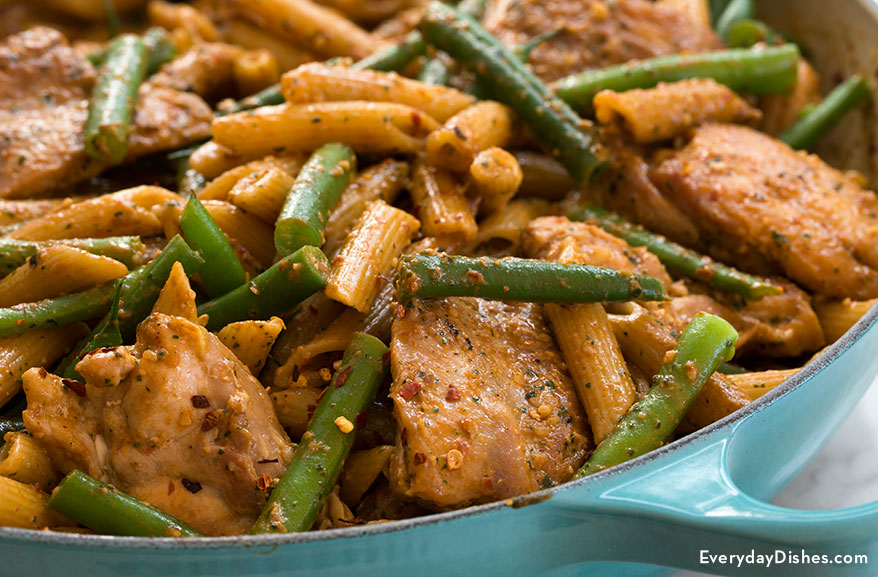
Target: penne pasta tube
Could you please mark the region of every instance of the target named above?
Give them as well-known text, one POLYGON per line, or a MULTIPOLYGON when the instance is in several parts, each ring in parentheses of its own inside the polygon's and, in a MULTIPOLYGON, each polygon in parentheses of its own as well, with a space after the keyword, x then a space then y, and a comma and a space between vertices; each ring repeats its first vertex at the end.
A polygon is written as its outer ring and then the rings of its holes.
POLYGON ((350 19, 359 23, 377 24, 394 16, 399 12, 424 2, 420 0, 372 0, 368 1, 356 0, 316 0, 321 4, 335 9, 341 12, 350 19))
POLYGON ((411 154, 423 150, 426 135, 439 126, 432 118, 413 108, 401 104, 352 101, 311 104, 287 104, 263 107, 247 112, 232 114, 214 119, 210 129, 216 141, 236 153, 246 155, 275 154, 281 151, 310 152, 327 143, 342 142, 350 146, 358 153, 387 154, 411 154))
POLYGON ((846 332, 876 303, 878 299, 873 299, 866 301, 854 301, 850 299, 845 299, 841 301, 818 301, 814 303, 814 308, 819 320, 827 342, 834 342, 846 332))
POLYGON ((189 157, 189 166, 208 179, 214 179, 234 168, 260 158, 262 156, 246 156, 235 153, 226 147, 220 145, 214 140, 209 140, 197 148, 189 157))
POLYGON ((761 128, 764 132, 773 135, 779 135, 794 124, 795 124, 803 110, 807 107, 821 102, 820 78, 813 66, 804 58, 799 58, 797 68, 797 77, 796 82, 790 94, 767 94, 760 96, 760 107, 763 113, 761 128))
POLYGON ((86 324, 79 324, 47 329, 35 329, 17 336, 0 338, 0 408, 21 390, 21 377, 24 372, 33 367, 46 367, 63 357, 87 332, 86 324))
POLYGON ((171 272, 152 308, 152 312, 181 317, 192 322, 196 322, 197 318, 196 296, 190 285, 189 280, 181 263, 176 261, 172 267, 171 272))
POLYGON ((389 462, 394 447, 390 445, 381 445, 368 449, 351 452, 345 461, 339 480, 339 496, 349 507, 356 507, 360 502, 363 496, 374 483, 382 473, 389 462))
POLYGON ((231 10, 240 16, 251 20, 261 28, 283 38, 290 40, 323 58, 346 56, 358 60, 382 47, 382 43, 339 13, 308 0, 234 0, 229 3, 231 10))
POLYGON ((493 146, 503 147, 508 144, 512 136, 514 125, 514 114, 511 109, 497 102, 485 100, 480 101, 465 109, 446 121, 443 125, 428 136, 426 147, 427 157, 431 165, 456 172, 463 172, 467 171, 478 153, 493 146))
POLYGON ((547 302, 545 309, 552 324, 553 331, 571 375, 579 397, 586 411, 596 444, 600 443, 614 428, 637 399, 636 390, 604 309, 600 303, 562 305, 547 302))
POLYGON ((204 41, 211 42, 216 41, 219 35, 213 23, 207 16, 197 9, 187 4, 181 4, 166 2, 162 0, 150 0, 147 5, 147 16, 151 24, 170 30, 182 27, 191 37, 198 38, 204 41))
POLYGON ((393 159, 385 160, 364 170, 349 184, 336 204, 331 211, 324 231, 325 239, 323 251, 331 260, 340 248, 345 239, 368 204, 375 200, 382 200, 389 204, 393 203, 406 183, 408 177, 409 167, 407 163, 393 159))
POLYGON ((306 63, 315 60, 315 56, 310 52, 288 41, 282 39, 250 23, 240 19, 233 18, 226 21, 223 26, 223 35, 228 42, 238 45, 250 50, 261 49, 267 50, 274 56, 281 72, 289 70, 306 63))
POLYGON ((257 218, 246 213, 236 206, 228 202, 207 200, 203 204, 217 224, 230 239, 234 248, 242 247, 258 261, 264 269, 273 263, 276 254, 272 228, 257 218))
POLYGON ((270 397, 272 401, 279 421, 289 432, 292 437, 299 438, 305 433, 309 421, 318 404, 323 389, 315 387, 295 387, 270 393, 270 397))
POLYGON ((263 49, 253 49, 243 53, 235 58, 233 64, 233 76, 239 94, 246 96, 257 93, 267 87, 277 83, 280 76, 280 72, 278 62, 270 51, 263 49))
POLYGON ((6 433, 4 438, 5 444, 0 447, 0 476, 10 478, 25 484, 32 485, 43 491, 47 491, 59 481, 60 475, 53 465, 46 451, 29 435, 23 432, 6 433))
POLYGON ((76 524, 64 516, 50 509, 47 504, 48 495, 30 485, 0 475, 0 526, 34 529, 50 528, 64 525, 71 526, 76 524))
POLYGON ((0 200, 0 227, 5 227, 21 223, 42 216, 71 204, 73 200, 69 199, 46 199, 24 200, 0 200))
POLYGON ((241 362, 245 364, 253 375, 258 375, 265 363, 277 337, 284 328, 284 321, 278 317, 274 317, 266 321, 260 320, 242 321, 228 324, 217 333, 220 340, 241 362))
POLYGON ((727 375, 728 379, 739 389, 745 393, 751 400, 755 400, 779 385, 797 373, 801 369, 783 369, 781 370, 771 370, 727 375))
POLYGON ((479 213, 484 215, 496 212, 504 208, 517 193, 523 179, 523 175, 520 165, 513 155, 499 147, 492 147, 478 153, 469 169, 469 182, 470 192, 480 198, 479 213))
POLYGON ((9 307, 17 304, 36 301, 82 291, 121 277, 128 272, 127 266, 115 259, 91 254, 79 249, 59 244, 42 248, 22 265, 0 280, 0 307, 9 307))
POLYGON ((281 84, 281 89, 285 99, 292 103, 311 103, 331 101, 362 101, 399 103, 418 109, 442 123, 474 102, 474 97, 450 87, 421 82, 392 73, 358 69, 346 66, 329 66, 322 63, 314 62, 299 67, 284 74, 281 84))
POLYGON ((369 311, 382 286, 381 277, 391 274, 395 261, 404 250, 420 227, 420 222, 409 213, 391 206, 382 200, 376 200, 369 204, 331 264, 332 271, 325 292, 327 296, 363 313, 369 311))
POLYGON ((263 170, 248 173, 237 181, 227 194, 230 202, 267 223, 273 225, 276 221, 286 198, 294 182, 295 178, 281 168, 275 167, 270 167, 263 170))
POLYGON ((447 171, 418 163, 414 169, 409 191, 424 233, 430 236, 457 236, 467 241, 473 240, 477 235, 478 229, 473 210, 460 185, 454 177, 447 171))
POLYGON ((761 113, 726 86, 708 78, 694 78, 670 83, 659 83, 655 88, 630 90, 619 92, 604 89, 593 98, 596 119, 603 125, 616 125, 632 135, 637 143, 650 143, 669 139, 685 133, 693 127, 710 122, 741 123, 753 123, 761 118, 761 113))
POLYGON ((535 218, 549 214, 550 208, 549 203, 542 199, 515 199, 501 209, 489 216, 479 224, 476 239, 476 245, 489 253, 516 255, 521 244, 521 235, 528 223, 535 218))

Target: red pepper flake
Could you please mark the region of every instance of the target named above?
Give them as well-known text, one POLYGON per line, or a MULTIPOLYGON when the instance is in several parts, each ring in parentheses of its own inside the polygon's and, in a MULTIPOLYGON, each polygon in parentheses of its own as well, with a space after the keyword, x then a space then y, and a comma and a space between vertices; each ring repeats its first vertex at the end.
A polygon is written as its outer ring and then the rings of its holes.
POLYGON ((219 419, 218 415, 212 411, 208 411, 205 415, 201 425, 201 431, 210 431, 218 425, 219 419))
POLYGON ((199 482, 190 480, 185 478, 181 480, 183 487, 191 493, 195 494, 202 490, 202 486, 199 482))
POLYGON ((175 484, 173 480, 169 481, 168 490, 168 495, 170 495, 174 493, 176 488, 175 484))
POLYGON ((21 326, 25 324, 26 322, 26 320, 24 319, 20 319, 16 321, 16 325, 19 326, 21 326))
POLYGON ((452 385, 449 385, 445 398, 446 401, 451 402, 459 401, 461 398, 460 392, 452 385))
POLYGON ((488 477, 483 477, 481 482, 484 487, 487 491, 492 492, 494 491, 494 483, 492 478, 488 477))
POLYGON ((266 492, 271 486, 271 478, 267 474, 263 474, 261 477, 257 478, 256 483, 257 489, 262 492, 266 492))
POLYGON ((45 378, 48 376, 48 372, 45 368, 41 367, 39 369, 39 375, 41 378, 45 378))
POLYGON ((407 430, 406 428, 403 428, 400 434, 400 440, 403 445, 407 444, 407 439, 408 435, 407 430))
POLYGON ((391 355, 389 351, 385 353, 384 353, 381 358, 382 364, 386 364, 389 362, 390 358, 391 355))
POLYGON ((336 377, 335 382, 335 387, 339 388, 344 385, 349 374, 352 370, 352 366, 348 364, 348 366, 341 370, 336 377))
POLYGON ((356 416, 355 420, 356 428, 359 429, 364 429, 366 425, 367 421, 367 415, 366 411, 360 411, 356 416))
POLYGON ((319 315, 319 309, 312 305, 308 305, 308 309, 311 315, 315 316, 319 315))
POLYGON ((191 402, 194 408, 208 408, 210 405, 210 403, 206 396, 202 395, 193 395, 191 398, 191 402))
POLYGON ((420 391, 422 387, 421 383, 415 381, 411 381, 411 382, 403 386, 400 392, 400 394, 404 400, 409 400, 412 398, 420 391))
POLYGON ((310 421, 313 416, 313 415, 316 410, 317 406, 312 404, 308 404, 307 406, 306 404, 307 415, 307 419, 310 421))
POLYGON ((64 378, 62 381, 62 385, 73 392, 80 397, 86 397, 86 389, 85 384, 81 382, 76 380, 68 379, 64 378))
POLYGON ((420 452, 416 452, 413 457, 413 464, 417 466, 422 464, 426 462, 426 456, 424 453, 420 452))
POLYGON ((422 121, 421 117, 419 113, 413 111, 411 114, 413 128, 415 132, 420 128, 422 121))

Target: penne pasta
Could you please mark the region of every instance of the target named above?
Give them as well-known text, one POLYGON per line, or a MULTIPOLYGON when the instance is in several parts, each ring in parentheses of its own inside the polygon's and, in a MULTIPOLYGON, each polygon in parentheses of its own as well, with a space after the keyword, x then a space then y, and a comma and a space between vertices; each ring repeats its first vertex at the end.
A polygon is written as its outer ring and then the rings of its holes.
POLYGON ((779 385, 797 373, 801 369, 784 369, 782 370, 771 370, 727 375, 727 377, 735 386, 746 394, 751 400, 755 400, 779 385))
POLYGON ((273 231, 271 227, 255 217, 250 215, 228 202, 209 200, 203 203, 205 207, 217 224, 230 239, 234 248, 237 243, 255 258, 264 269, 274 262, 276 252, 274 244, 273 231))
POLYGON ((73 200, 69 199, 46 199, 24 200, 0 200, 0 228, 18 224, 47 214, 54 211, 71 204, 73 200))
POLYGON ((172 316, 177 316, 193 322, 197 320, 196 296, 181 263, 175 261, 168 278, 159 294, 158 298, 153 306, 152 311, 172 316))
POLYGON ((398 74, 358 69, 346 66, 330 66, 317 62, 304 65, 284 74, 281 87, 285 99, 292 103, 313 103, 331 101, 356 101, 389 102, 407 105, 420 110, 441 123, 474 103, 474 97, 450 87, 425 83, 403 77, 398 74))
POLYGON ((24 372, 33 367, 48 367, 66 354, 87 331, 84 323, 48 329, 35 329, 13 337, 0 338, 0 408, 21 390, 21 377, 24 372))
POLYGON ((295 387, 270 393, 270 397, 273 403, 278 419, 294 438, 299 438, 306 430, 311 417, 319 401, 323 389, 313 387, 295 387))
POLYGON ((434 166, 456 172, 463 172, 467 171, 478 153, 493 146, 502 147, 506 146, 512 138, 514 123, 514 114, 509 108, 497 102, 491 101, 479 101, 446 121, 441 127, 431 133, 427 139, 426 149, 428 161, 434 166))
POLYGON ((515 199, 501 209, 489 216, 478 225, 478 233, 475 240, 477 246, 488 253, 516 255, 521 245, 521 236, 528 223, 535 218, 549 214, 550 208, 549 203, 542 199, 515 199))
POLYGON ((59 244, 42 248, 22 265, 0 280, 0 307, 8 307, 21 303, 32 302, 77 292, 120 278, 129 271, 123 263, 111 258, 91 254, 79 249, 59 244))
POLYGON ((49 508, 47 504, 48 495, 30 485, 0 475, 0 526, 33 529, 51 528, 63 525, 76 525, 72 521, 49 508))
POLYGON ((29 435, 23 432, 7 433, 4 439, 5 443, 0 448, 0 476, 10 478, 25 484, 32 485, 43 491, 47 491, 57 483, 60 477, 45 450, 29 435))
POLYGON ((224 37, 227 41, 250 50, 263 49, 267 50, 274 56, 281 72, 289 70, 315 59, 312 53, 294 44, 269 33, 250 23, 240 19, 234 18, 226 21, 222 30, 224 37))
POLYGON ((323 58, 342 56, 360 59, 380 48, 382 43, 339 13, 314 3, 309 0, 234 0, 228 4, 234 13, 240 16, 251 20, 260 27, 278 36, 289 40, 323 58))
POLYGON ((604 125, 616 125, 632 135, 637 143, 650 143, 669 139, 685 133, 693 127, 710 122, 752 123, 761 119, 761 113, 726 86, 708 78, 693 78, 671 83, 660 83, 654 88, 629 90, 622 92, 603 90, 594 97, 593 105, 598 122, 604 125))
POLYGON ((491 147, 477 154, 469 169, 469 182, 470 192, 480 198, 479 213, 483 215, 494 213, 504 208, 519 190, 523 177, 522 169, 513 155, 499 147, 491 147))
POLYGON ((412 237, 420 227, 419 221, 407 212, 393 207, 379 199, 370 203, 347 238, 337 256, 333 257, 330 277, 324 293, 329 297, 365 314, 369 311, 386 279, 392 271, 395 261, 411 241, 412 237))
POLYGON ((460 185, 452 175, 444 170, 417 163, 414 169, 409 191, 424 233, 430 236, 456 236, 468 241, 475 239, 478 229, 473 210, 460 185))
POLYGON ((193 151, 189 158, 189 166, 201 174, 207 179, 214 179, 234 168, 260 158, 262 156, 252 156, 248 157, 238 154, 210 139, 193 151))
POLYGON ((798 62, 796 83, 790 94, 769 94, 760 96, 760 107, 763 113, 761 129, 770 135, 779 135, 796 122, 804 109, 809 106, 821 102, 820 78, 813 66, 804 58, 799 58, 798 62))
POLYGON ((155 186, 142 186, 77 202, 67 207, 27 222, 7 235, 10 238, 29 240, 45 240, 75 238, 100 238, 129 235, 152 236, 162 233, 161 222, 151 209, 156 206, 172 200, 180 200, 179 196, 172 192, 155 186))
POLYGON ((389 204, 393 203, 406 183, 409 171, 409 164, 392 159, 385 160, 362 171, 348 186, 330 213, 324 232, 325 236, 323 251, 331 259, 337 252, 367 205, 374 200, 382 200, 389 204))
POLYGON ((238 93, 245 96, 257 93, 261 90, 278 82, 280 75, 279 65, 273 54, 269 51, 264 49, 254 49, 243 53, 235 58, 233 65, 233 75, 238 93))
POLYGON ((348 506, 355 507, 359 504, 363 496, 383 472, 389 461, 394 446, 388 445, 380 445, 373 448, 352 452, 345 461, 344 467, 339 478, 339 496, 348 506))
POLYGON ((839 338, 845 333, 876 303, 878 299, 873 299, 866 301, 854 301, 850 299, 845 299, 841 301, 814 301, 814 308, 819 320, 827 342, 833 342, 839 338))
POLYGON ((316 0, 321 4, 338 10, 348 18, 359 23, 375 24, 392 17, 397 13, 413 6, 423 4, 423 0, 372 0, 368 1, 356 0, 316 0))
POLYGON ((263 170, 249 172, 235 183, 228 193, 228 198, 230 202, 267 223, 273 226, 283 206, 284 201, 296 179, 280 167, 270 167, 263 170))
POLYGON ((262 107, 250 112, 232 114, 214 119, 210 130, 217 142, 238 154, 249 155, 264 155, 287 151, 310 152, 329 142, 343 142, 359 153, 388 154, 408 154, 418 152, 424 148, 426 135, 439 126, 435 120, 413 108, 401 104, 352 101, 311 104, 289 104, 262 107))
POLYGON ((278 317, 273 317, 267 321, 256 320, 236 322, 227 325, 220 330, 217 335, 223 344, 232 351, 239 360, 248 367, 253 375, 258 375, 265 363, 277 337, 284 328, 284 321, 278 317))
POLYGON ((184 29, 191 37, 210 42, 216 41, 219 36, 216 28, 210 19, 200 11, 190 5, 172 3, 161 0, 150 0, 147 5, 147 16, 151 24, 170 30, 178 28, 184 29))

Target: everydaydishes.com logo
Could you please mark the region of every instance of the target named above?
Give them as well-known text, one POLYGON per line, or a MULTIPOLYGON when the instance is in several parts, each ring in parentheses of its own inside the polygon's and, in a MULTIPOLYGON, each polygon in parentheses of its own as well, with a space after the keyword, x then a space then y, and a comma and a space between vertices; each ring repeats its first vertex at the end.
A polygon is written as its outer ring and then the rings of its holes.
POLYGON ((770 567, 774 565, 868 565, 868 556, 864 554, 839 554, 835 555, 821 554, 809 554, 804 549, 799 551, 785 550, 778 549, 770 553, 758 553, 754 550, 744 554, 716 554, 703 548, 699 553, 699 565, 730 565, 738 567, 747 566, 753 566, 770 567))

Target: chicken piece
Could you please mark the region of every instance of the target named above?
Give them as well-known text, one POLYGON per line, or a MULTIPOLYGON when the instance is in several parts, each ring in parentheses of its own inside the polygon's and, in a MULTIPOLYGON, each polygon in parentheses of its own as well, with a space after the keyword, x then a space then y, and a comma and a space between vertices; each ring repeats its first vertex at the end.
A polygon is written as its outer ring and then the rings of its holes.
POLYGON ((182 92, 193 92, 207 99, 211 100, 228 95, 234 88, 234 60, 245 52, 241 48, 228 44, 215 42, 198 44, 181 56, 167 64, 148 81, 152 86, 168 88, 182 92))
POLYGON ((680 324, 687 325, 698 312, 707 312, 722 317, 733 325, 739 334, 735 347, 737 357, 752 354, 770 357, 793 357, 817 351, 826 343, 818 317, 812 307, 810 296, 790 282, 775 278, 772 282, 783 287, 783 293, 765 297, 757 301, 748 301, 734 295, 693 283, 689 284, 689 295, 673 299, 669 304, 680 324))
POLYGON ((794 151, 783 143, 750 128, 735 125, 711 124, 696 129, 690 143, 661 162, 651 173, 652 180, 665 196, 690 216, 698 228, 704 249, 716 258, 757 274, 772 275, 780 269, 785 275, 809 290, 831 296, 867 299, 878 295, 878 196, 864 189, 852 178, 830 167, 817 157, 794 151))
POLYGON ((485 15, 485 27, 508 46, 524 43, 542 34, 560 29, 557 35, 542 42, 532 51, 529 62, 534 72, 545 81, 553 81, 567 75, 587 69, 604 67, 629 61, 682 52, 697 52, 722 48, 722 43, 713 31, 702 23, 694 22, 689 15, 673 6, 644 0, 492 0, 485 15))
POLYGON ((394 322, 391 349, 392 384, 391 393, 400 430, 388 469, 392 490, 405 498, 415 498, 430 508, 443 509, 516 496, 567 481, 584 461, 590 447, 586 420, 540 306, 530 303, 508 303, 471 298, 453 298, 415 302, 394 322))
POLYGON ((291 442, 280 426, 265 389, 214 335, 188 320, 155 312, 138 327, 135 346, 97 349, 76 366, 87 382, 83 384, 51 375, 42 369, 31 369, 23 377, 28 403, 24 418, 29 431, 63 473, 77 468, 152 504, 208 535, 240 534, 249 530, 267 499, 266 486, 282 475, 292 456, 291 442))
MULTIPOLYGON (((37 27, 9 37, 0 42, 0 198, 21 198, 56 191, 99 174, 106 166, 87 156, 82 139, 83 130, 88 114, 88 101, 95 78, 95 70, 86 59, 71 48, 59 32, 45 27, 37 27)), ((209 137, 212 111, 199 96, 146 84, 140 89, 127 160, 133 160, 158 151, 178 148, 192 141, 209 137)))

